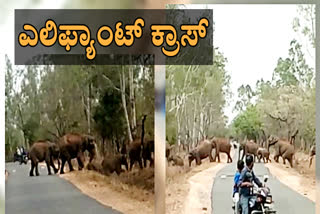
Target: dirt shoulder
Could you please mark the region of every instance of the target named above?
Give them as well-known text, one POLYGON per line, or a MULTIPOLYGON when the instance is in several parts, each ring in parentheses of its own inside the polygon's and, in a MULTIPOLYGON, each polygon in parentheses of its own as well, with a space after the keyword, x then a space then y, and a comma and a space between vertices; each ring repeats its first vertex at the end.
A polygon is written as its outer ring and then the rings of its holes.
POLYGON ((217 162, 210 163, 208 159, 204 160, 200 166, 195 166, 193 162, 191 169, 187 164, 187 160, 185 160, 185 167, 173 166, 167 166, 166 193, 166 213, 171 214, 192 214, 196 213, 207 214, 211 214, 211 194, 212 186, 216 173, 226 165, 227 159, 224 154, 221 154, 221 163, 215 163, 217 162))
POLYGON ((290 168, 289 164, 285 165, 282 164, 282 160, 281 157, 279 163, 274 162, 272 158, 272 162, 264 165, 269 169, 271 174, 278 178, 281 182, 291 188, 295 191, 308 198, 314 202, 316 201, 316 189, 315 166, 314 162, 310 169, 308 163, 308 155, 301 153, 296 153, 295 158, 294 168, 290 168))
POLYGON ((154 188, 153 190, 154 182, 154 172, 153 167, 141 170, 133 170, 133 172, 126 172, 118 176, 114 174, 108 177, 93 171, 86 170, 70 172, 60 176, 76 186, 80 191, 104 205, 108 206, 123 213, 129 214, 148 213, 154 213, 154 188))

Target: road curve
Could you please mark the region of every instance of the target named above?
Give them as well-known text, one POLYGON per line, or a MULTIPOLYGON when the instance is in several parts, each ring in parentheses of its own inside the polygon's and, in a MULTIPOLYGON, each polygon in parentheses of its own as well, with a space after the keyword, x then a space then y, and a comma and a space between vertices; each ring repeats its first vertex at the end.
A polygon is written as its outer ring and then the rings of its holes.
MULTIPOLYGON (((255 163, 254 167, 254 171, 261 181, 262 181, 265 174, 269 175, 269 179, 266 185, 271 188, 271 193, 275 202, 274 207, 278 214, 297 214, 306 213, 315 214, 315 203, 290 188, 282 183, 277 179, 269 173, 268 169, 265 167, 263 163, 255 163)), ((233 177, 236 171, 236 166, 237 156, 233 163, 226 166, 221 170, 217 174, 213 184, 211 193, 212 207, 212 214, 233 213, 232 206, 232 199, 233 177)))
POLYGON ((58 213, 69 214, 81 213, 90 214, 119 214, 121 213, 112 209, 113 208, 103 206, 95 200, 81 193, 81 191, 76 188, 70 183, 61 178, 56 175, 48 176, 46 167, 39 167, 40 176, 36 177, 29 177, 30 163, 27 165, 20 165, 17 163, 6 163, 6 170, 8 170, 10 174, 8 180, 6 181, 5 204, 6 213, 13 214, 54 214, 58 213))

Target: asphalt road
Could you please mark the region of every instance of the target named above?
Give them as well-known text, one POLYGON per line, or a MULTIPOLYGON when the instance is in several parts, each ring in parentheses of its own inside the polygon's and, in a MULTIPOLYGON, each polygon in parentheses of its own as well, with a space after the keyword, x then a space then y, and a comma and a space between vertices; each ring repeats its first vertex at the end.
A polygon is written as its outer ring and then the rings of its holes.
POLYGON ((48 176, 46 166, 45 168, 39 167, 40 176, 36 177, 29 177, 30 161, 28 165, 20 165, 17 163, 6 163, 6 168, 10 174, 6 183, 5 202, 6 214, 57 214, 55 213, 67 214, 119 214, 119 212, 104 206, 82 193, 70 183, 62 179, 55 175, 48 176))
MULTIPOLYGON (((255 163, 254 167, 254 171, 256 175, 262 181, 265 174, 269 175, 269 179, 266 184, 270 189, 273 197, 274 203, 274 208, 278 214, 299 214, 303 213, 308 214, 315 214, 315 203, 298 193, 294 191, 282 183, 277 179, 271 175, 266 167, 261 163, 255 163)), ((233 213, 232 206, 232 200, 233 178, 236 171, 236 167, 237 157, 235 157, 233 163, 229 164, 225 167, 219 172, 217 174, 212 187, 212 214, 229 214, 233 213)))

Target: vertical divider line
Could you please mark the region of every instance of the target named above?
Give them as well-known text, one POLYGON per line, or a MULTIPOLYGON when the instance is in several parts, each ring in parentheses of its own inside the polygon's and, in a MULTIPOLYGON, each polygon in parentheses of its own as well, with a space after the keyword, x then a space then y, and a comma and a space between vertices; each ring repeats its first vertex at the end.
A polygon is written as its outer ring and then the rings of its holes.
POLYGON ((317 1, 316 8, 316 37, 315 41, 316 51, 316 99, 316 152, 316 175, 316 214, 320 214, 320 158, 319 154, 320 148, 320 100, 320 5, 319 1, 317 1))
POLYGON ((166 123, 165 116, 165 65, 156 65, 155 68, 154 83, 155 81, 155 122, 154 126, 155 134, 155 171, 154 169, 155 177, 155 214, 165 214, 165 179, 166 175, 165 166, 165 121, 166 123))

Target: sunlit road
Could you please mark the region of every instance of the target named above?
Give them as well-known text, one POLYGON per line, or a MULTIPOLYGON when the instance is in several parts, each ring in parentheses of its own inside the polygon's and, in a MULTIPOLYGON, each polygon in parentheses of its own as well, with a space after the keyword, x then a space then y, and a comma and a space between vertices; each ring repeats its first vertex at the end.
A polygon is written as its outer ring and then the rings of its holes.
MULTIPOLYGON (((271 193, 275 202, 274 205, 274 209, 280 214, 299 214, 303 213, 307 214, 315 214, 315 203, 298 193, 289 188, 277 179, 271 175, 266 167, 261 163, 255 163, 254 168, 254 172, 262 182, 264 175, 269 175, 269 179, 266 185, 271 188, 271 193)), ((213 185, 212 190, 212 214, 224 214, 233 213, 232 206, 232 199, 233 177, 236 171, 236 165, 237 157, 235 157, 233 163, 228 165, 218 172, 213 185)))
POLYGON ((39 167, 40 176, 36 177, 29 177, 30 161, 28 165, 20 165, 17 163, 8 163, 5 165, 10 174, 7 182, 6 183, 5 204, 6 214, 54 214, 58 213, 65 214, 119 214, 119 212, 104 206, 82 193, 70 183, 62 179, 55 175, 48 176, 46 167, 39 167))

